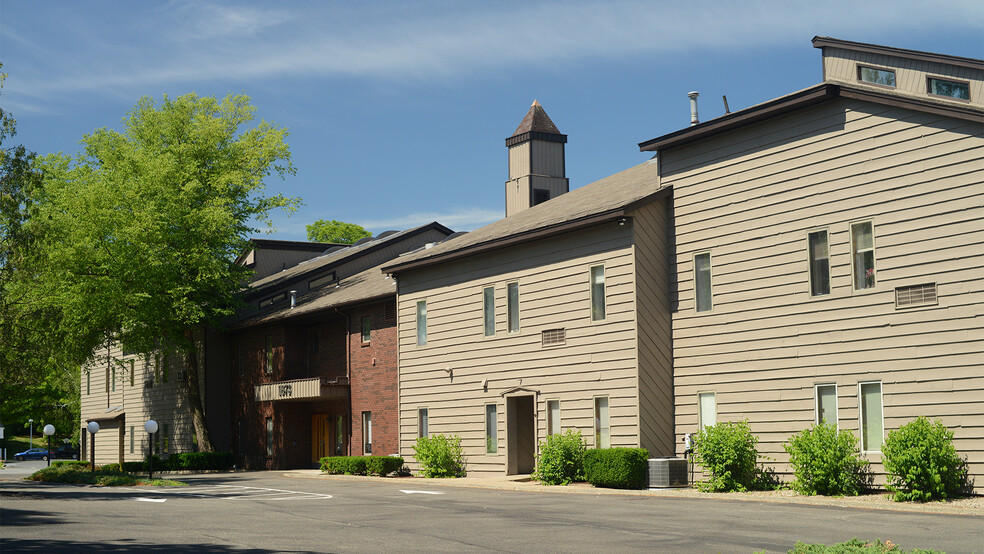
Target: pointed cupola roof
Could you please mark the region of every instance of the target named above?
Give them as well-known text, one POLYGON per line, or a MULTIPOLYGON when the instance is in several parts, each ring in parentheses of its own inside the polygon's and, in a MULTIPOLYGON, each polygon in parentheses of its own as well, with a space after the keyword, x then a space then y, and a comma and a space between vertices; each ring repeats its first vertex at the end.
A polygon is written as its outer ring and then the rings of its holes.
POLYGON ((506 139, 506 146, 512 146, 530 140, 543 140, 553 142, 567 143, 567 136, 562 134, 552 121, 538 101, 535 99, 529 110, 511 137, 506 139))

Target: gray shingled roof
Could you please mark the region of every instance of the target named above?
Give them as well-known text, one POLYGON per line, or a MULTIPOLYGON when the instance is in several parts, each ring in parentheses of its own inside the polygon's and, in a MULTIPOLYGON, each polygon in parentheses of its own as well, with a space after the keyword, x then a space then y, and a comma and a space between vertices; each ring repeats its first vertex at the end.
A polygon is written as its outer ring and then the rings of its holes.
POLYGON ((277 309, 270 311, 264 310, 233 325, 234 328, 252 327, 289 318, 308 315, 328 309, 396 295, 396 288, 394 280, 381 272, 381 266, 376 266, 351 276, 341 279, 338 283, 325 286, 298 296, 295 308, 289 308, 289 302, 285 302, 277 309))
POLYGON ((404 264, 434 258, 434 263, 451 254, 498 242, 507 239, 535 233, 539 231, 621 210, 660 191, 656 161, 651 160, 572 191, 461 236, 437 244, 430 248, 407 253, 383 265, 383 271, 399 270, 404 264))

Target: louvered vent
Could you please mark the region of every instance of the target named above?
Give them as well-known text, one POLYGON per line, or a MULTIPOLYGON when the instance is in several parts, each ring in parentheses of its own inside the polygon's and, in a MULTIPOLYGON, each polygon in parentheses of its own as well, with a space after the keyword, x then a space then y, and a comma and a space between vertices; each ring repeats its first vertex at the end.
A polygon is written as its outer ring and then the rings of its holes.
POLYGON ((391 304, 385 304, 385 310, 384 316, 386 320, 394 320, 396 316, 396 307, 395 303, 391 304))
POLYGON ((543 330, 541 336, 542 346, 564 344, 566 340, 566 334, 565 329, 561 328, 562 329, 557 329, 543 330))
POLYGON ((896 308, 926 305, 932 305, 937 303, 937 288, 935 283, 924 284, 895 288, 896 296, 896 308))

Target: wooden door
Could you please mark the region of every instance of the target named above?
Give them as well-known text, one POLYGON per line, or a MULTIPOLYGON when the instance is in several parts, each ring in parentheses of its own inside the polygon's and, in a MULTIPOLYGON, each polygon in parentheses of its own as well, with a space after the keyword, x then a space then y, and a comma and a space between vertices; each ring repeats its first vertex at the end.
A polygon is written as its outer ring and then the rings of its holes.
POLYGON ((333 423, 334 417, 328 414, 313 414, 311 426, 312 434, 312 463, 318 463, 321 458, 332 455, 331 451, 333 423))

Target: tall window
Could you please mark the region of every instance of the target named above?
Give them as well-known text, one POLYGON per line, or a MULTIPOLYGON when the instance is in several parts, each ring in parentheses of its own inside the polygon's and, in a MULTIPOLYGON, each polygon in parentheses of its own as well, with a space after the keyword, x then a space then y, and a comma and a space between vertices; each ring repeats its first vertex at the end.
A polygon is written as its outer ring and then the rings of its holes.
POLYGON ((167 355, 162 355, 162 379, 164 383, 167 383, 169 378, 169 361, 167 355))
POLYGON ((854 286, 856 290, 869 289, 875 287, 875 268, 874 245, 873 227, 871 222, 862 222, 851 225, 853 270, 854 274, 854 286))
MULTIPOLYGON (((86 370, 86 395, 90 395, 91 393, 91 370, 86 370)), ((83 435, 84 437, 84 432, 83 435)))
POLYGON ((514 282, 507 284, 507 308, 508 330, 510 333, 520 331, 519 299, 519 295, 518 282, 514 282))
POLYGON ((809 233, 808 238, 808 247, 811 296, 826 295, 830 293, 829 256, 828 245, 828 235, 826 230, 809 233))
POLYGON ((130 426, 129 429, 130 438, 129 453, 132 454, 135 452, 135 441, 134 426, 130 426))
POLYGON ((111 377, 110 390, 114 392, 115 392, 116 388, 116 368, 114 364, 111 368, 111 377))
POLYGON ((716 395, 712 392, 698 393, 698 421, 699 429, 702 430, 706 427, 713 426, 716 422, 716 395))
POLYGON ((816 385, 815 389, 816 403, 816 415, 815 422, 818 424, 838 425, 837 412, 836 385, 832 384, 825 384, 823 385, 816 385))
POLYGON ((494 404, 487 404, 485 408, 486 444, 486 453, 493 454, 497 453, 498 446, 497 439, 497 406, 494 404))
POLYGON ((550 435, 561 434, 560 400, 547 400, 547 434, 550 435))
POLYGON ((696 312, 710 311, 712 306, 711 291, 711 262, 709 253, 703 253, 695 256, 694 261, 694 272, 695 294, 696 312))
POLYGON ((265 419, 266 439, 266 456, 273 456, 274 444, 273 419, 269 417, 265 419))
POLYGON ((170 438, 169 429, 169 424, 166 423, 162 425, 161 440, 162 441, 161 448, 161 452, 166 454, 169 453, 169 436, 170 438))
POLYGON ((418 408, 418 437, 428 437, 428 408, 418 408))
POLYGON ((160 383, 161 381, 161 355, 156 353, 155 357, 154 376, 154 380, 155 384, 160 383))
POLYGON ((335 443, 335 455, 340 456, 345 454, 346 421, 344 416, 337 416, 335 419, 336 424, 335 443))
POLYGON ((596 397, 594 400, 594 416, 595 438, 595 446, 598 448, 610 448, 610 426, 609 403, 608 397, 596 397))
POLYGON ((135 376, 135 359, 131 359, 130 362, 130 368, 129 375, 130 387, 134 386, 135 376))
POLYGON ((594 321, 604 320, 606 316, 605 295, 605 270, 603 265, 590 267, 590 277, 591 319, 594 321))
POLYGON ((494 287, 485 287, 483 290, 483 310, 484 336, 495 336, 495 310, 494 287))
POLYGON ((368 455, 372 453, 372 415, 370 411, 364 411, 362 414, 362 430, 364 450, 364 454, 368 455))
POLYGON ((427 309, 425 300, 417 301, 416 308, 416 345, 426 345, 427 341, 427 309))
POLYGON ((366 316, 361 318, 361 340, 362 344, 369 344, 371 337, 371 316, 366 316))
POLYGON ((882 390, 880 382, 859 383, 862 452, 880 452, 882 444, 883 434, 882 390))

